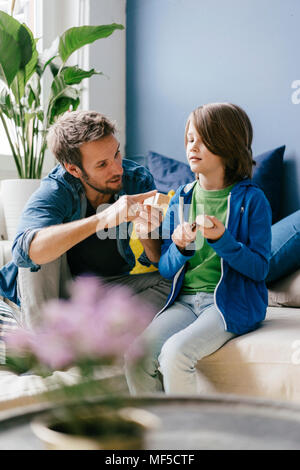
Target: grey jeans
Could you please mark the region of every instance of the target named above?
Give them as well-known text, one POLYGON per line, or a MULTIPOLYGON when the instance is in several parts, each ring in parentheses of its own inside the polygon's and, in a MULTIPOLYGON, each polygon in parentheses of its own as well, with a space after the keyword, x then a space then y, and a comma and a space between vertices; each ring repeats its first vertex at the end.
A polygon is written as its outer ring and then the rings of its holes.
MULTIPOLYGON (((32 272, 27 268, 19 268, 18 275, 18 293, 21 300, 21 308, 15 311, 16 320, 24 327, 31 328, 38 323, 41 317, 41 307, 47 301, 54 298, 68 298, 68 286, 72 279, 68 264, 66 254, 54 261, 43 265, 40 270, 36 272, 32 272)), ((129 275, 114 276, 102 278, 103 282, 125 285, 131 289, 136 296, 152 304, 154 311, 154 316, 165 305, 167 297, 171 288, 171 281, 164 279, 157 271, 148 273, 129 275)))
POLYGON ((149 354, 145 361, 137 368, 126 359, 125 368, 126 378, 131 395, 155 393, 163 391, 167 394, 184 394, 188 395, 197 394, 202 391, 202 383, 207 379, 196 373, 196 365, 198 361, 214 352, 236 335, 226 330, 221 316, 214 305, 214 297, 212 293, 199 292, 194 295, 181 295, 174 304, 154 319, 142 334, 140 340, 149 348, 149 354))

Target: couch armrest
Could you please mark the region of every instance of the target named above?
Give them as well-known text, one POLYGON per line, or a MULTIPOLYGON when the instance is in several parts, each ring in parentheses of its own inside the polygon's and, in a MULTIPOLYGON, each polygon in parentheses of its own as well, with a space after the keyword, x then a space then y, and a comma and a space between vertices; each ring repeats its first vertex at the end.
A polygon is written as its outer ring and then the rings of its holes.
POLYGON ((12 241, 5 240, 1 240, 0 243, 0 268, 6 264, 11 261, 12 257, 11 249, 12 247, 12 241))
POLYGON ((4 213, 1 196, 1 190, 0 192, 0 240, 7 240, 7 232, 5 218, 4 213))

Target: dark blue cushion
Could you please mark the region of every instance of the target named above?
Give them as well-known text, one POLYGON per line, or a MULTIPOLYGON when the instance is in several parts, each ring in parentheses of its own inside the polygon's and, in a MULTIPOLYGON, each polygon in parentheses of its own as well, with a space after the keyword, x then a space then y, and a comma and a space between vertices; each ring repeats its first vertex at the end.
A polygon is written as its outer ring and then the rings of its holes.
POLYGON ((269 271, 266 281, 269 284, 282 278, 295 271, 300 268, 300 210, 299 210, 281 220, 272 226, 272 244, 269 271))
POLYGON ((257 163, 253 170, 253 181, 260 186, 269 201, 272 211, 272 222, 273 224, 280 220, 280 209, 282 198, 283 158, 285 150, 285 145, 254 157, 254 159, 257 163))
MULTIPOLYGON (((282 195, 283 159, 285 150, 285 146, 279 147, 254 157, 256 164, 253 171, 253 180, 264 192, 269 201, 272 211, 272 223, 276 223, 280 218, 280 207, 282 195)), ((148 167, 154 178, 158 191, 165 193, 172 189, 176 190, 181 185, 189 183, 195 179, 194 173, 190 169, 189 164, 161 155, 161 154, 150 151, 147 158, 148 167)))
POLYGON ((172 189, 176 191, 179 186, 191 182, 195 180, 195 175, 191 170, 188 164, 179 161, 162 155, 151 151, 148 154, 148 160, 147 158, 148 167, 154 178, 155 183, 158 191, 164 193, 168 193, 172 189))

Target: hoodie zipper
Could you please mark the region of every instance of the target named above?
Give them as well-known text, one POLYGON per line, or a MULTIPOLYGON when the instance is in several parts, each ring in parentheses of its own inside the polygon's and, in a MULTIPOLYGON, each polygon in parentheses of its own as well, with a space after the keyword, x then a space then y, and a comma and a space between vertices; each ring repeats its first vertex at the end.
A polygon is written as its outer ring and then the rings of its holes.
MULTIPOLYGON (((222 280, 224 272, 223 271, 223 258, 221 258, 221 276, 217 285, 214 291, 214 300, 215 306, 219 313, 220 314, 225 326, 225 330, 227 331, 227 325, 224 317, 223 314, 217 304, 216 297, 216 293, 219 286, 222 280)), ((225 226, 226 230, 228 227, 229 218, 230 212, 230 207, 231 191, 228 196, 227 203, 227 212, 225 226)))

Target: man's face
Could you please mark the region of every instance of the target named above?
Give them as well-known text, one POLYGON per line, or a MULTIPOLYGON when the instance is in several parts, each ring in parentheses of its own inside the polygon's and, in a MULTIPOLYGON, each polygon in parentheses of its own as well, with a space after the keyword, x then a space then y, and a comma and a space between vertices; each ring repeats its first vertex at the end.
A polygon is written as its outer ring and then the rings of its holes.
POLYGON ((119 150, 120 144, 112 134, 96 141, 85 143, 80 147, 82 158, 81 181, 98 192, 104 194, 114 194, 119 192, 122 188, 122 177, 123 173, 122 158, 119 150))

